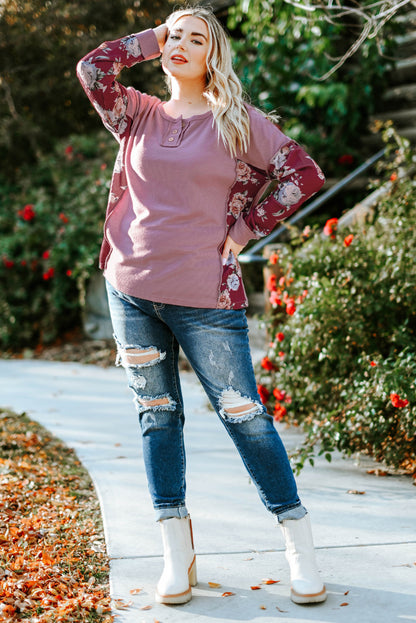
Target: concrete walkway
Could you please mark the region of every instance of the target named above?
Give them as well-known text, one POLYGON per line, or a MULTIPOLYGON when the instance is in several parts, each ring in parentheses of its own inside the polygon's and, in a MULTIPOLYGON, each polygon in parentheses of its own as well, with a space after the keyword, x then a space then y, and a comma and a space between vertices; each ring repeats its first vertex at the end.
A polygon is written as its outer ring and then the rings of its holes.
MULTIPOLYGON (((231 623, 240 621, 301 623, 311 621, 326 623, 406 623, 416 620, 416 489, 407 476, 378 477, 366 473, 373 463, 357 464, 336 456, 331 464, 319 459, 315 468, 306 467, 298 480, 301 497, 311 514, 319 565, 329 593, 327 603, 314 606, 297 606, 289 600, 289 572, 284 558, 282 537, 272 518, 263 507, 231 442, 216 415, 207 405, 206 397, 192 372, 182 374, 187 419, 186 436, 188 467, 188 505, 192 515, 198 560, 198 585, 193 591, 193 601, 183 606, 165 606, 154 603, 154 589, 162 568, 162 556, 159 527, 155 524, 144 473, 136 416, 122 368, 105 369, 78 364, 2 360, 0 364, 0 405, 26 412, 74 449, 94 480, 102 505, 108 552, 111 559, 111 593, 113 598, 132 603, 126 610, 113 609, 119 623, 166 622, 190 623, 210 621, 231 623), (280 582, 270 585, 260 584, 266 577, 280 582), (209 587, 209 581, 221 584, 218 588, 209 587), (253 585, 261 585, 261 590, 250 590, 253 585), (233 592, 232 596, 222 597, 223 592, 233 592), (130 594, 133 589, 143 589, 137 594, 130 594)), ((299 432, 279 429, 287 448, 300 442, 299 432)))

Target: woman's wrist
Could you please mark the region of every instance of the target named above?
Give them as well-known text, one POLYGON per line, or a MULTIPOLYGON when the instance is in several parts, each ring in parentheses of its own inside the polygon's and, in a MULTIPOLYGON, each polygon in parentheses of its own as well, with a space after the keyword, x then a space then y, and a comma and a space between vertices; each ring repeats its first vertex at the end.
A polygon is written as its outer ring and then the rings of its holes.
POLYGON ((168 29, 166 24, 165 23, 153 29, 154 32, 158 42, 160 51, 162 52, 167 38, 168 33, 168 29))

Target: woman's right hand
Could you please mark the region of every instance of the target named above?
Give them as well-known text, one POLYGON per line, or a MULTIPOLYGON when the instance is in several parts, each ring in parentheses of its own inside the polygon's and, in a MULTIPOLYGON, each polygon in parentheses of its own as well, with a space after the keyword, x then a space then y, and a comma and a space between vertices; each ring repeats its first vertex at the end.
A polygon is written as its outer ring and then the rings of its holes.
POLYGON ((163 50, 168 34, 168 28, 166 24, 166 22, 155 28, 153 30, 157 38, 157 39, 159 46, 160 51, 163 52, 163 50))

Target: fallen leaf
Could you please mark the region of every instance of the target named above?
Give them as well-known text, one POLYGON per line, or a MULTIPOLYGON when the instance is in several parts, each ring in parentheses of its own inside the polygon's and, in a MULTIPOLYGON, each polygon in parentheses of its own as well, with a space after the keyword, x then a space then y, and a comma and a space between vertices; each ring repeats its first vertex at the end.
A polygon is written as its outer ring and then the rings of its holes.
POLYGON ((379 477, 383 477, 388 476, 388 472, 378 469, 367 470, 368 475, 369 474, 373 474, 379 477))
POLYGON ((250 586, 251 590, 259 590, 262 588, 259 586, 251 586, 251 588, 250 586))
POLYGON ((344 591, 344 595, 348 595, 349 594, 349 590, 348 589, 345 593, 344 591))
POLYGON ((268 585, 274 584, 280 582, 280 580, 267 579, 263 579, 262 582, 263 584, 268 585))
POLYGON ((260 609, 264 610, 268 609, 263 605, 262 606, 261 604, 260 609))
POLYGON ((140 593, 143 589, 141 588, 130 589, 130 594, 135 595, 140 593))
POLYGON ((277 606, 276 605, 276 609, 280 612, 282 613, 286 613, 289 611, 285 611, 281 609, 277 606))
POLYGON ((363 495, 367 492, 364 491, 360 491, 353 489, 347 491, 348 494, 363 495))
MULTIPOLYGON (((2 425, 1 436, 2 449, 0 483, 2 494, 0 505, 0 526, 8 531, 0 537, 2 565, 8 572, 0 571, 0 615, 16 618, 17 610, 24 619, 44 623, 51 620, 84 623, 92 612, 110 622, 111 602, 108 589, 108 561, 106 556, 98 501, 94 493, 92 482, 72 450, 66 447, 38 424, 25 416, 0 409, 2 425)), ((129 605, 120 599, 117 606, 125 607, 129 605)))
POLYGON ((208 585, 212 588, 220 588, 222 584, 213 582, 208 582, 208 585))
POLYGON ((113 601, 116 609, 125 609, 129 608, 132 604, 132 602, 125 602, 125 601, 121 599, 117 599, 113 601))
POLYGON ((234 595, 235 595, 235 593, 228 591, 229 592, 225 592, 220 596, 224 597, 228 597, 234 595))
POLYGON ((254 559, 254 557, 249 557, 242 560, 246 561, 250 561, 254 559))
POLYGON ((139 609, 141 610, 147 610, 145 611, 152 609, 152 605, 148 605, 147 606, 143 606, 143 607, 139 609))
POLYGON ((344 602, 340 604, 341 607, 346 606, 350 605, 349 604, 348 602, 344 602))

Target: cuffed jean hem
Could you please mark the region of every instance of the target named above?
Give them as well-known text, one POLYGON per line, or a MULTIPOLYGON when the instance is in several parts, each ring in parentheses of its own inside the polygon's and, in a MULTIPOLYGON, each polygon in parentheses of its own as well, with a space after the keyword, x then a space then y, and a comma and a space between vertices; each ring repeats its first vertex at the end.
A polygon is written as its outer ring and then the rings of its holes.
POLYGON ((279 524, 286 520, 296 520, 301 519, 307 514, 307 510, 302 504, 298 504, 292 508, 286 510, 282 512, 275 513, 276 520, 279 524))
POLYGON ((174 518, 178 518, 180 519, 188 516, 189 514, 186 506, 179 506, 181 507, 155 508, 156 516, 156 521, 159 521, 174 518))

